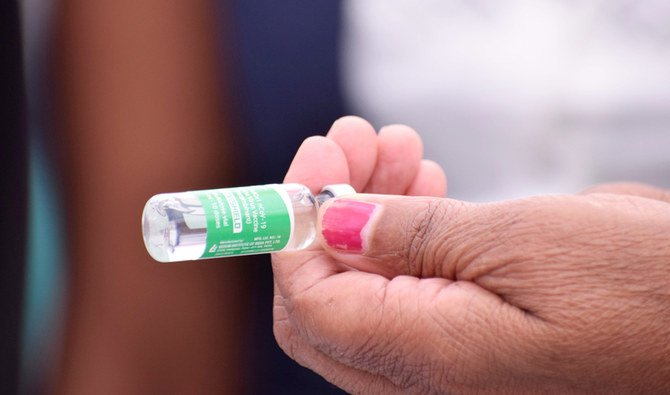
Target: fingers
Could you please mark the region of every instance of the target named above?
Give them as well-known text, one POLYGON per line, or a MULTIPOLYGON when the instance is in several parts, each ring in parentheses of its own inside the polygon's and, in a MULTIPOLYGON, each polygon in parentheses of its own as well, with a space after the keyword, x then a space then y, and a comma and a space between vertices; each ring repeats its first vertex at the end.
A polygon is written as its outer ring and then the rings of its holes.
POLYGON ((410 187, 419 170, 423 153, 423 145, 419 136, 413 129, 403 125, 391 125, 381 129, 377 139, 378 148, 376 164, 372 175, 366 187, 364 192, 394 194, 398 195, 405 194, 410 187))
POLYGON ((374 128, 366 121, 361 118, 352 116, 339 118, 332 126, 327 135, 327 137, 338 144, 346 157, 350 174, 350 185, 357 191, 362 191, 369 180, 375 167, 377 159, 377 137, 374 128))
POLYGON ((314 136, 306 139, 299 148, 288 170, 284 180, 285 184, 294 182, 303 184, 310 188, 313 193, 318 193, 321 188, 325 185, 331 184, 348 183, 350 182, 347 158, 339 145, 332 140, 321 136, 314 136))
POLYGON ((332 126, 326 138, 318 136, 307 138, 299 149, 287 173, 284 182, 296 182, 305 184, 315 193, 327 184, 347 183, 353 186, 354 190, 390 194, 405 194, 431 196, 443 196, 446 191, 446 178, 441 168, 433 161, 421 160, 423 149, 421 139, 415 131, 403 125, 393 125, 383 128, 377 137, 372 126, 361 118, 351 116, 339 119, 332 126))
POLYGON ((596 185, 589 188, 582 192, 582 194, 609 193, 613 194, 628 195, 648 198, 665 202, 670 203, 670 191, 665 190, 645 184, 637 183, 625 183, 609 183, 596 185))

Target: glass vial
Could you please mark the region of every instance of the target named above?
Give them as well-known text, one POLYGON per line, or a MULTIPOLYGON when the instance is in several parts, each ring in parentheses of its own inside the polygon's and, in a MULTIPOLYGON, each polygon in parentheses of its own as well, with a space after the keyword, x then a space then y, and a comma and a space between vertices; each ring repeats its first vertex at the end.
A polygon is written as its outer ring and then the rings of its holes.
POLYGON ((151 257, 160 262, 171 262, 305 249, 316 239, 317 212, 320 204, 333 197, 354 194, 354 189, 347 184, 328 185, 315 197, 305 185, 292 183, 173 193, 155 195, 146 203, 142 217, 142 231, 145 245, 151 257))

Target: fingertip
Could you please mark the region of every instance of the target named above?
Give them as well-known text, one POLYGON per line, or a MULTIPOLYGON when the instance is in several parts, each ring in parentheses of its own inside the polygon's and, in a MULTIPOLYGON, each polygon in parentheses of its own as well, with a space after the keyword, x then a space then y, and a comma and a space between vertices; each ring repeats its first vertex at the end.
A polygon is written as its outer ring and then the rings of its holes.
POLYGON ((391 194, 403 194, 412 183, 419 169, 423 151, 423 144, 419 135, 414 129, 404 125, 398 124, 382 127, 377 139, 378 151, 376 166, 365 192, 391 194))
POLYGON ((330 144, 325 137, 317 135, 313 136, 305 138, 298 149, 297 153, 308 149, 313 149, 310 147, 318 147, 322 146, 328 149, 332 149, 330 144))
POLYGON ((445 172, 439 164, 431 160, 423 159, 413 182, 406 192, 406 195, 415 196, 422 196, 445 197, 447 194, 448 184, 445 172))
POLYGON ((408 271, 411 267, 407 262, 404 250, 409 229, 405 226, 412 221, 405 221, 434 198, 418 198, 414 197, 365 194, 358 194, 328 201, 320 208, 317 226, 317 237, 320 245, 328 254, 352 269, 380 275, 389 278, 404 274, 417 276, 417 273, 408 271))
POLYGON ((410 150, 420 159, 423 155, 423 143, 421 138, 417 131, 413 128, 403 124, 390 124, 392 125, 387 125, 381 128, 379 134, 379 138, 385 142, 396 144, 396 143, 400 143, 410 150))
POLYGON ((326 253, 345 265, 355 270, 378 274, 390 279, 397 273, 396 269, 379 264, 378 260, 365 258, 365 254, 370 248, 369 242, 371 233, 374 228, 374 224, 381 215, 383 196, 362 194, 349 197, 343 197, 330 200, 324 203, 319 210, 317 225, 317 236, 318 244, 326 253))
POLYGON ((361 117, 353 115, 348 115, 339 118, 333 123, 327 135, 330 137, 332 133, 336 133, 340 130, 344 129, 345 130, 351 129, 363 131, 370 131, 374 134, 376 134, 373 126, 368 121, 361 117))
POLYGON ((352 197, 345 197, 326 202, 319 217, 318 228, 320 234, 328 247, 343 252, 362 254, 366 248, 365 242, 367 239, 365 234, 375 213, 381 207, 376 203, 363 200, 358 200, 352 197))
POLYGON ((349 171, 346 157, 339 145, 333 141, 323 136, 314 136, 306 138, 297 151, 284 179, 284 183, 300 183, 306 185, 313 193, 317 193, 324 185, 343 183, 349 183, 349 171))

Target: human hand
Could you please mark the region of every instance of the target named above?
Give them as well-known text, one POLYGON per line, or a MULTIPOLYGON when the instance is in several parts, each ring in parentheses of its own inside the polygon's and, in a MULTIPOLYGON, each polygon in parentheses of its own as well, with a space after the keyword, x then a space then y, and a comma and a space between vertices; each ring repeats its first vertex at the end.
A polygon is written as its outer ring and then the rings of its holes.
MULTIPOLYGON (((435 198, 363 195, 329 201, 320 212, 322 250, 319 246, 304 252, 276 254, 272 262, 276 280, 275 333, 280 346, 292 357, 347 391, 383 393, 405 392, 492 393, 575 392, 660 392, 670 385, 670 200, 666 192, 640 185, 599 186, 581 195, 547 196, 485 204, 475 204, 435 198), (341 218, 352 218, 352 206, 362 220, 356 223, 341 218)), ((286 181, 319 180, 319 170, 302 159, 310 156, 300 149, 286 181)), ((346 152, 346 161, 353 172, 360 168, 346 152)), ((327 183, 345 182, 343 173, 337 180, 327 179, 327 183)))

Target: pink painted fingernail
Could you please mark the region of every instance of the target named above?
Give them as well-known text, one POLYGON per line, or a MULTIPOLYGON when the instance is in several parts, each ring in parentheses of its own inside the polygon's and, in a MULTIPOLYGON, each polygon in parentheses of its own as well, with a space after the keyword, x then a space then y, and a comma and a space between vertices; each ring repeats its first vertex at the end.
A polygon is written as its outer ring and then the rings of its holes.
POLYGON ((363 251, 363 238, 362 233, 364 229, 378 205, 373 203, 347 199, 337 199, 327 209, 322 218, 322 234, 326 242, 331 247, 343 251, 359 253, 363 251))

